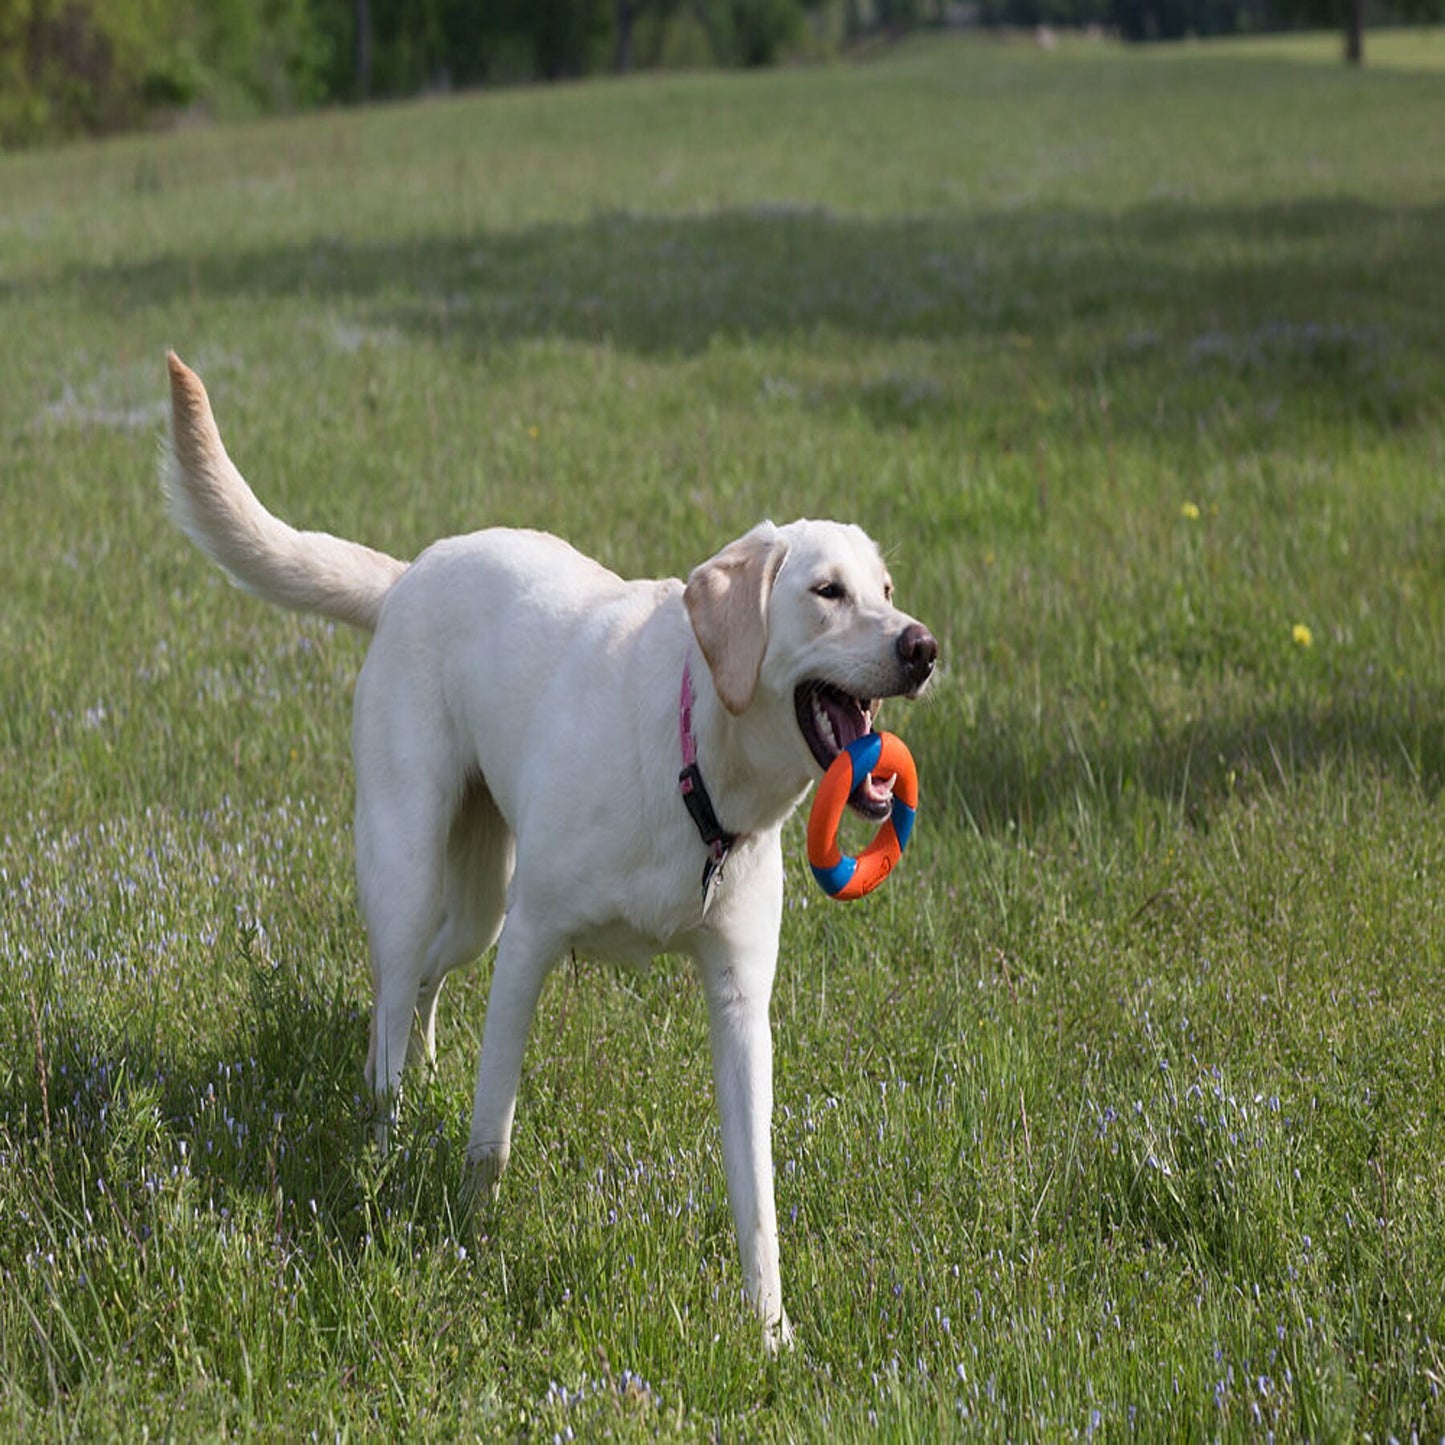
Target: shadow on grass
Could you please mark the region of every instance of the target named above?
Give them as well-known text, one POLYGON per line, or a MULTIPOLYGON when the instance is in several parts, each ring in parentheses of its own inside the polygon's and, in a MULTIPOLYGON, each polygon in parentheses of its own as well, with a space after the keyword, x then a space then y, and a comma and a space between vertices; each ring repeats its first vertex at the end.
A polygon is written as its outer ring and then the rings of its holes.
POLYGON ((1033 751, 1018 741, 1021 734, 1038 731, 1005 716, 988 719, 951 751, 935 747, 930 758, 936 783, 930 791, 951 798, 964 819, 985 835, 1017 829, 1029 832, 1061 813, 1076 811, 1080 798, 1107 816, 1141 793, 1172 808, 1193 827, 1206 828, 1225 801, 1289 788, 1300 778, 1331 769, 1393 779, 1432 798, 1445 788, 1445 691, 1402 687, 1369 691, 1343 689, 1265 706, 1250 701, 1142 735, 1129 735, 1112 726, 1090 741, 1064 726, 1049 729, 1049 742, 1033 751))
MULTIPOLYGON (((1206 384, 1267 380, 1269 389, 1385 426, 1398 425, 1439 404, 1441 316, 1445 316, 1445 206, 1381 207, 1351 200, 1311 200, 1253 207, 1206 207, 1165 202, 1130 211, 1032 210, 872 219, 786 205, 667 216, 620 211, 577 223, 369 245, 333 238, 258 249, 218 250, 82 271, 65 279, 110 307, 144 307, 189 298, 319 299, 346 305, 352 322, 476 350, 537 338, 562 338, 659 356, 697 354, 719 338, 774 338, 835 331, 859 338, 959 342, 1005 338, 1030 347, 1029 369, 1079 384, 1136 372, 1151 395, 1150 374, 1180 370, 1206 384)), ((1151 406, 1140 400, 1137 425, 1157 425, 1151 406)), ((901 411, 883 397, 886 421, 901 411)))
POLYGON ((161 1041, 157 1019, 113 1023, 75 1014, 41 978, 35 997, 13 1010, 12 1042, 15 1065, 0 1083, 0 1128, 50 1180, 56 1203, 77 1217, 98 1193, 130 1203, 137 1218, 145 1216, 145 1202, 182 1168, 197 1182, 220 1215, 270 1213, 278 1238, 316 1225, 347 1250, 385 1228, 393 1214, 406 1229, 451 1230, 451 1207, 462 1179, 460 1152, 447 1138, 419 1070, 402 1126, 407 1142, 383 1162, 372 1147, 372 1110, 363 1085, 367 1019, 338 989, 328 994, 293 971, 256 962, 243 938, 240 954, 252 984, 251 1006, 227 1037, 206 1040, 194 1054, 161 1041), (418 1189, 420 1176, 440 1172, 439 1188, 418 1189))

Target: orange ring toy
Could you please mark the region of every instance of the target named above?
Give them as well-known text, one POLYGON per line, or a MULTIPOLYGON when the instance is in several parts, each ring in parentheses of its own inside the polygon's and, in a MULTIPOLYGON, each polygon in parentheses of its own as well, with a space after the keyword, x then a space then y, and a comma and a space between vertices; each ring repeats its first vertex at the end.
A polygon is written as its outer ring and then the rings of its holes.
POLYGON ((853 741, 833 760, 819 785, 809 816, 807 835, 808 860, 818 883, 833 900, 848 901, 860 898, 881 884, 899 859, 910 838, 917 808, 917 775, 913 758, 900 738, 888 732, 872 732, 853 741), (866 776, 895 776, 892 811, 869 845, 856 858, 841 852, 836 836, 849 798, 866 776))

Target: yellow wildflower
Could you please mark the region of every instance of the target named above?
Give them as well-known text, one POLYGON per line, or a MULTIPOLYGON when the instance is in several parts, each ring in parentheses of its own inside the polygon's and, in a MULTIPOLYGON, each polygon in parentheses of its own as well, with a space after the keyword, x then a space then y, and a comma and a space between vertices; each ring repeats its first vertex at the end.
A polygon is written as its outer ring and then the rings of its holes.
POLYGON ((1181 511, 1182 517, 1189 521, 1198 520, 1201 514, 1199 506, 1191 501, 1187 501, 1182 504, 1181 511))
POLYGON ((1292 631, 1292 637, 1295 644, 1303 648, 1311 648, 1313 641, 1313 634, 1309 626, 1301 622, 1294 624, 1292 631))

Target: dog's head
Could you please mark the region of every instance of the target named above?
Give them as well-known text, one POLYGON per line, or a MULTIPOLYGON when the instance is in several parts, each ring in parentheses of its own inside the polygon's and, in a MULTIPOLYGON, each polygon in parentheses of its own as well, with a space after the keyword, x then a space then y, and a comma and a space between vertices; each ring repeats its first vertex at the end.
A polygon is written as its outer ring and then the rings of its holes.
MULTIPOLYGON (((765 521, 691 572, 684 595, 689 617, 722 704, 736 716, 762 703, 791 706, 799 745, 807 760, 825 771, 846 745, 869 731, 881 700, 894 696, 917 697, 927 684, 937 659, 937 643, 928 629, 893 605, 891 580, 875 543, 858 527, 839 523, 802 520, 779 528, 765 521)), ((856 810, 873 820, 887 816, 891 805, 888 789, 865 779, 849 801, 856 810)))

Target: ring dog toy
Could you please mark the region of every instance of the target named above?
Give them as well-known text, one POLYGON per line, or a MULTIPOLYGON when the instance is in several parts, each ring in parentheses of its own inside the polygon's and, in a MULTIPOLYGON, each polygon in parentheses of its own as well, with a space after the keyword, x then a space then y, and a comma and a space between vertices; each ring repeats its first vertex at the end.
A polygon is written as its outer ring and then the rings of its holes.
POLYGON ((809 817, 807 833, 807 857, 820 887, 834 900, 849 901, 862 897, 884 881, 909 841, 917 807, 917 776, 914 761, 906 746, 895 734, 873 731, 851 742, 832 762, 818 787, 809 817), (837 842, 837 832, 848 800, 857 787, 869 776, 895 777, 892 810, 869 845, 856 858, 843 853, 837 842))

